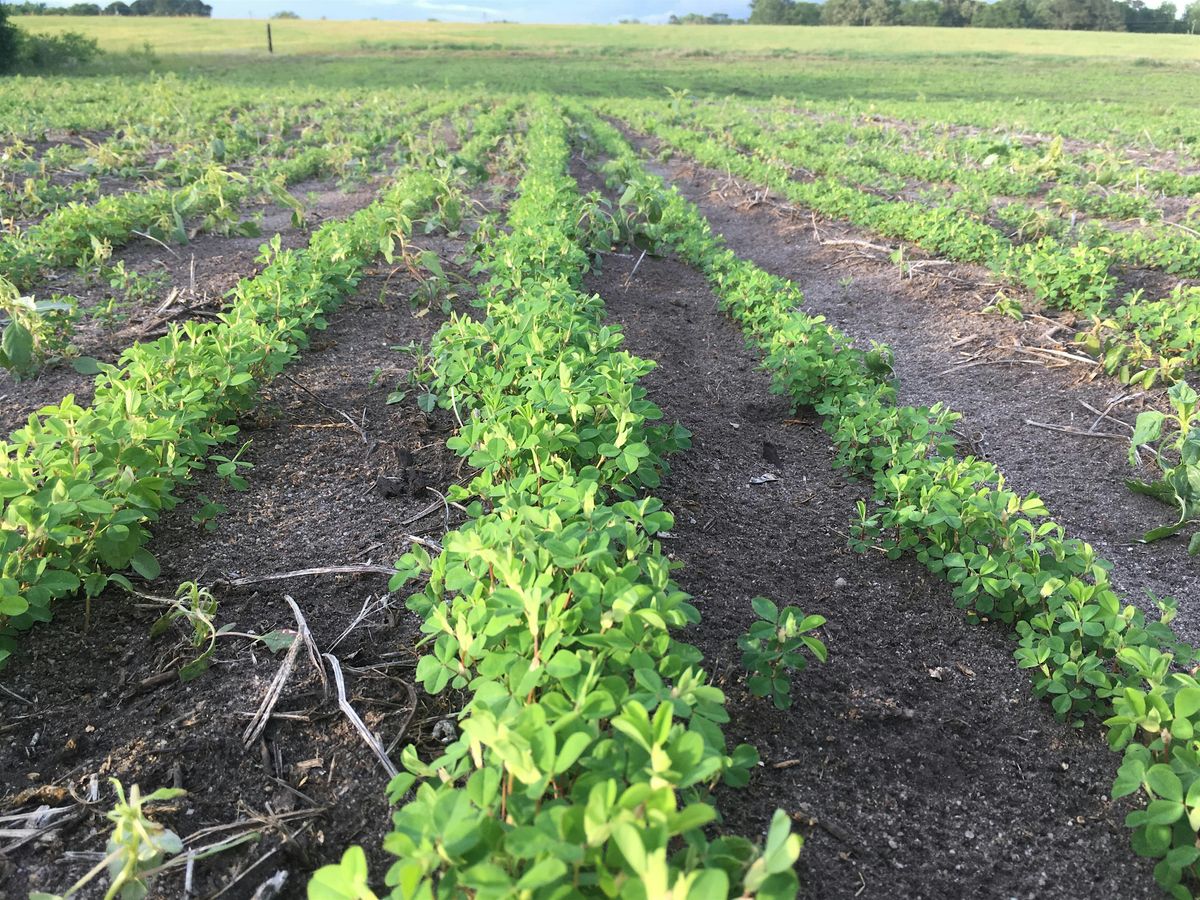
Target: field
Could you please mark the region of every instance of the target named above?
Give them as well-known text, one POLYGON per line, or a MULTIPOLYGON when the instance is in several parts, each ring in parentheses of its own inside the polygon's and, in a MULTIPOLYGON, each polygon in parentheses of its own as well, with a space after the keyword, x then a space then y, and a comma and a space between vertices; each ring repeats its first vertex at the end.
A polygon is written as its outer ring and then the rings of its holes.
POLYGON ((536 26, 281 22, 274 59, 258 46, 262 22, 25 19, 22 27, 89 29, 111 52, 93 71, 5 81, 0 97, 0 510, 0 896, 308 897, 1192 897, 1200 886, 1200 419, 1200 201, 1199 38, 968 31, 536 26))

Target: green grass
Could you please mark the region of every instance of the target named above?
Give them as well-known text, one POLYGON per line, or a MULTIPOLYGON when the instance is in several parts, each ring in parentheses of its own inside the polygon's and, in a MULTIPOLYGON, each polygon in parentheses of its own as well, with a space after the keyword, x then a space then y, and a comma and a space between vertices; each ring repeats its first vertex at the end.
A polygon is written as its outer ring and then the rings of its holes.
POLYGON ((1200 103, 1200 36, 958 29, 880 28, 475 25, 365 21, 274 21, 275 56, 266 55, 264 21, 238 20, 23 17, 17 23, 32 31, 77 30, 96 37, 109 54, 95 71, 122 74, 146 71, 146 60, 126 52, 150 43, 159 57, 155 69, 197 74, 240 85, 305 84, 326 87, 426 86, 534 90, 577 96, 664 96, 665 87, 690 89, 694 94, 743 97, 783 96, 800 100, 916 105, 921 116, 1037 130, 1063 116, 1079 123, 1130 121, 1152 125, 1191 122, 1200 103), (997 107, 961 111, 962 104, 1003 104, 997 107))
MULTIPOLYGON (((289 20, 272 22, 277 55, 363 52, 363 42, 378 48, 475 48, 543 53, 548 50, 618 54, 624 51, 766 55, 778 52, 822 56, 996 55, 1144 59, 1200 63, 1200 37, 1187 35, 1140 35, 1107 33, 925 28, 854 28, 654 26, 611 26, 414 23, 383 21, 339 21, 289 20)), ((147 40, 162 54, 265 53, 265 30, 263 20, 203 19, 22 17, 14 20, 26 29, 50 32, 76 29, 97 37, 104 49, 121 51, 147 40)))

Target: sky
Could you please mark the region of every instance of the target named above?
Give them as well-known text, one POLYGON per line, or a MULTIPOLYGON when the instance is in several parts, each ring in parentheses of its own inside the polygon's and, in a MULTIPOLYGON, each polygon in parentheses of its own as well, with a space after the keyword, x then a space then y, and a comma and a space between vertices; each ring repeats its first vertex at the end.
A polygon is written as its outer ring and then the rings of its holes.
POLYGON ((418 21, 434 18, 449 22, 477 22, 506 20, 529 23, 615 23, 622 19, 635 18, 647 23, 663 23, 673 14, 724 12, 736 18, 747 17, 750 4, 715 0, 697 0, 693 4, 676 0, 617 0, 611 3, 600 0, 515 0, 469 0, 462 2, 446 0, 339 0, 335 3, 328 0, 206 0, 213 8, 213 17, 229 18, 268 15, 280 8, 287 8, 306 18, 362 19, 367 18, 418 21))

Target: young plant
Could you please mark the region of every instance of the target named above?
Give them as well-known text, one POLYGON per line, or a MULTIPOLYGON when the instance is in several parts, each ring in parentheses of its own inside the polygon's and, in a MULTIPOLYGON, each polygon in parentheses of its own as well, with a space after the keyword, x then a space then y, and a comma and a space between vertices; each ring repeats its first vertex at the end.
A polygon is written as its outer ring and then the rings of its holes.
POLYGON ((760 619, 752 624, 748 632, 739 638, 738 645, 743 652, 742 665, 751 675, 746 684, 755 697, 770 696, 778 709, 789 709, 792 702, 789 674, 803 671, 807 665, 806 650, 822 662, 827 660, 827 649, 822 641, 810 634, 825 623, 824 617, 817 615, 806 615, 796 607, 786 607, 781 610, 770 600, 761 596, 753 599, 750 604, 760 619))
POLYGON ((174 788, 160 788, 143 798, 137 785, 132 786, 127 800, 121 781, 111 778, 118 800, 106 816, 115 825, 108 840, 106 856, 61 896, 33 891, 29 900, 63 900, 77 893, 103 871, 108 871, 109 885, 103 900, 141 900, 147 895, 153 876, 166 857, 176 855, 184 849, 181 839, 173 832, 148 818, 144 808, 147 803, 174 799, 187 794, 185 790, 174 788))
MULTIPOLYGON (((1178 508, 1179 516, 1176 522, 1153 529, 1145 534, 1143 541, 1150 542, 1173 535, 1191 525, 1200 523, 1200 398, 1186 381, 1179 381, 1170 388, 1167 395, 1173 410, 1170 415, 1154 410, 1142 412, 1137 419, 1129 453, 1131 465, 1138 463, 1138 448, 1162 440, 1166 434, 1168 439, 1151 450, 1162 474, 1160 479, 1150 482, 1131 480, 1125 482, 1131 490, 1153 497, 1178 508), (1164 443, 1169 455, 1164 454, 1164 443)), ((1191 537, 1187 550, 1191 556, 1200 554, 1200 530, 1191 537)))
MULTIPOLYGON (((216 472, 218 477, 228 482, 235 491, 246 491, 249 485, 247 479, 240 473, 254 468, 254 464, 241 460, 242 456, 250 446, 251 441, 246 441, 232 458, 218 454, 211 455, 210 460, 216 464, 216 472)), ((223 507, 220 512, 225 511, 223 507)))
POLYGON ((161 271, 144 274, 127 269, 124 260, 119 260, 115 265, 105 270, 103 274, 113 291, 122 294, 129 303, 137 304, 155 300, 170 281, 169 274, 161 271))
POLYGON ((207 531, 211 532, 216 530, 218 526, 217 518, 229 511, 226 505, 214 501, 205 494, 199 494, 198 499, 201 504, 192 517, 192 523, 207 531))
POLYGON ((31 297, 21 295, 11 282, 0 275, 0 368, 8 369, 18 376, 32 374, 50 357, 65 355, 71 351, 70 338, 78 312, 74 298, 56 296, 49 300, 38 301, 31 297))
POLYGON ((218 603, 210 591, 194 582, 185 582, 180 584, 173 599, 163 600, 169 607, 168 611, 155 622, 150 631, 152 639, 162 634, 176 621, 183 620, 191 627, 190 642, 195 649, 203 649, 199 656, 179 668, 181 682, 192 680, 208 669, 219 636, 234 626, 228 625, 218 629, 215 624, 218 603))

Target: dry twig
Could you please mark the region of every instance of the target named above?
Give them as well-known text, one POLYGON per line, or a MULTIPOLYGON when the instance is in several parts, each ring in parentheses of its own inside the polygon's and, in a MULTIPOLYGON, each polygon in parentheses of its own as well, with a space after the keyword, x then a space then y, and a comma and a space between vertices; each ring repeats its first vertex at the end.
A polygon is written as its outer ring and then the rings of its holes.
POLYGON ((353 430, 358 434, 364 443, 369 445, 370 441, 363 427, 345 412, 324 402, 318 395, 291 376, 284 373, 282 377, 306 393, 320 405, 326 409, 337 414, 348 423, 353 430))
POLYGON ((273 581, 321 575, 372 574, 394 574, 394 568, 375 564, 357 564, 320 567, 261 575, 246 576, 230 579, 219 579, 213 584, 230 587, 237 587, 273 581))
POLYGON ((1089 431, 1066 426, 1038 422, 1026 419, 1025 424, 1035 427, 1078 436, 1092 438, 1113 439, 1123 441, 1128 441, 1128 437, 1120 434, 1089 431))
POLYGON ((329 663, 333 673, 338 696, 338 705, 350 722, 377 757, 390 777, 394 777, 399 773, 379 741, 370 731, 354 709, 347 698, 342 670, 339 660, 333 654, 327 653, 323 656, 329 663))

